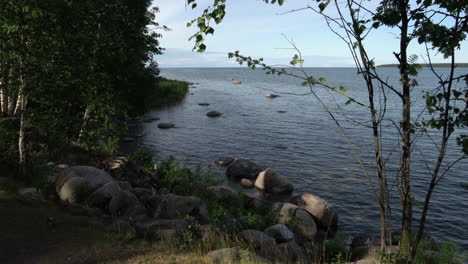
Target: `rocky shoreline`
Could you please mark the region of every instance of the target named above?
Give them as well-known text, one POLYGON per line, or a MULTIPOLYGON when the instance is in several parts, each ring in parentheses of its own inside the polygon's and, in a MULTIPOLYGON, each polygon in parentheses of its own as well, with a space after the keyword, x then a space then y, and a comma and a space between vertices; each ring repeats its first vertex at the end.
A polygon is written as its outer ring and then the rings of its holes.
MULTIPOLYGON (((76 213, 92 217, 101 223, 107 231, 136 239, 171 241, 179 241, 187 233, 197 234, 196 239, 215 239, 228 238, 237 242, 236 246, 214 250, 207 253, 216 264, 232 261, 238 254, 248 252, 251 258, 265 262, 284 263, 312 263, 318 248, 318 241, 325 241, 333 238, 338 228, 338 215, 335 208, 317 195, 306 193, 292 194, 294 188, 287 179, 270 168, 263 169, 254 163, 243 159, 223 158, 215 162, 219 165, 226 167, 226 177, 237 182, 244 188, 256 188, 261 195, 254 195, 241 191, 237 192, 227 186, 219 185, 210 185, 205 188, 206 195, 204 199, 191 195, 181 195, 173 193, 165 187, 161 175, 161 164, 155 163, 151 169, 143 169, 139 164, 124 157, 104 159, 97 167, 85 166, 48 165, 54 166, 54 174, 50 178, 51 189, 47 197, 55 197, 64 207, 76 213), (214 204, 241 210, 245 215, 230 219, 223 223, 215 223, 214 216, 210 214, 208 204, 214 204), (269 226, 260 230, 250 229, 247 223, 250 212, 262 215, 275 214, 274 222, 269 226), (248 250, 242 253, 240 248, 248 250)), ((360 237, 353 240, 348 249, 352 260, 358 260, 367 256, 374 249, 367 239, 360 237)), ((39 191, 32 189, 20 195, 29 199, 43 199, 39 191)))

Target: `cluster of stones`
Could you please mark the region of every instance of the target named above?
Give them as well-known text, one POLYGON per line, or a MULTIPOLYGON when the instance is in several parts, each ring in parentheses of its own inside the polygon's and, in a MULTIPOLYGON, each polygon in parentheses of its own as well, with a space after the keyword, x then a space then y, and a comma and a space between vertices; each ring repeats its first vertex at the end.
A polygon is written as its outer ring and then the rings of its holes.
MULTIPOLYGON (((54 178, 55 190, 61 201, 70 206, 85 208, 89 215, 97 216, 103 219, 109 231, 150 240, 176 241, 182 232, 189 230, 190 219, 195 219, 200 225, 202 235, 209 234, 212 229, 210 223, 210 216, 204 201, 197 197, 172 194, 163 188, 159 188, 157 173, 145 173, 123 158, 106 160, 101 167, 107 171, 88 166, 77 166, 61 169, 54 178)), ((270 168, 264 169, 249 160, 224 158, 216 162, 227 167, 226 174, 229 178, 239 181, 242 186, 259 189, 265 195, 260 196, 247 193, 240 194, 227 186, 209 186, 207 191, 211 199, 217 203, 235 205, 262 214, 273 212, 278 215, 277 223, 263 230, 247 229, 243 216, 226 223, 224 232, 237 234, 236 238, 245 244, 252 252, 242 251, 236 248, 225 248, 208 253, 215 262, 222 263, 233 261, 240 255, 248 253, 248 257, 255 260, 276 261, 282 263, 309 263, 312 246, 319 232, 327 232, 328 236, 332 237, 338 226, 338 216, 334 207, 318 196, 308 193, 292 194, 294 188, 285 176, 281 175, 270 168), (267 197, 277 195, 283 197, 281 202, 275 202, 267 197), (295 226, 292 230, 288 227, 295 226)))
MULTIPOLYGON (((306 252, 300 245, 311 245, 315 240, 318 232, 326 232, 331 239, 338 227, 338 216, 335 208, 320 197, 309 193, 300 193, 296 195, 291 195, 294 189, 286 176, 282 175, 270 168, 265 169, 248 160, 228 158, 222 158, 215 162, 221 166, 226 166, 226 177, 239 182, 243 188, 255 188, 261 191, 263 195, 244 194, 243 206, 247 209, 256 211, 260 213, 266 213, 270 209, 278 215, 278 224, 263 230, 244 230, 238 234, 243 240, 252 245, 261 256, 280 256, 288 261, 307 262, 306 252), (267 197, 281 197, 282 202, 273 202, 267 197), (288 229, 287 225, 294 225, 294 232, 288 229)), ((218 199, 234 199, 235 192, 227 187, 212 187, 212 196, 218 199)))

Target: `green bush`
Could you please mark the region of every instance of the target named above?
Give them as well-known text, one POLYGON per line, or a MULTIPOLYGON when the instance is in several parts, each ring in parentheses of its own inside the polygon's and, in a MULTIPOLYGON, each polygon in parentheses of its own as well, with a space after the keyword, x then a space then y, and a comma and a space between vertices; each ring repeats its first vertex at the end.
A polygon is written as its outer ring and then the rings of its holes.
POLYGON ((161 162, 157 172, 161 185, 166 188, 171 192, 180 195, 192 195, 197 196, 202 198, 207 196, 206 193, 206 187, 214 185, 218 182, 211 175, 198 169, 194 170, 184 167, 178 164, 173 157, 172 157, 161 162))
POLYGON ((278 216, 275 213, 271 212, 264 214, 260 214, 250 211, 252 212, 247 212, 246 216, 245 218, 248 229, 261 230, 263 230, 277 223, 278 216))
POLYGON ((435 263, 442 264, 460 264, 467 263, 464 261, 468 260, 468 257, 466 252, 462 251, 461 247, 451 241, 447 241, 441 244, 439 252, 436 253, 435 262, 435 263))
POLYGON ((129 161, 131 161, 141 168, 146 172, 148 172, 153 169, 154 165, 153 158, 153 151, 150 149, 146 147, 141 147, 143 148, 140 148, 134 152, 129 156, 129 161))

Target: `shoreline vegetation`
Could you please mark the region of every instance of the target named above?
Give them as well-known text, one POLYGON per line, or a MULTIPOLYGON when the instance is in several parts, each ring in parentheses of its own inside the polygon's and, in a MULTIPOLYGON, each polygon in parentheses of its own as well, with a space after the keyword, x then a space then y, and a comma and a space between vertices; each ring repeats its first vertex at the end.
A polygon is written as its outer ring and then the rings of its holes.
MULTIPOLYGON (((451 67, 451 63, 432 63, 432 67, 437 68, 449 68, 451 67)), ((458 68, 468 68, 468 63, 455 63, 455 67, 458 68)), ((383 64, 381 65, 376 66, 382 68, 391 67, 398 67, 398 64, 383 64)), ((423 68, 429 68, 430 66, 431 65, 425 64, 418 64, 423 68)))

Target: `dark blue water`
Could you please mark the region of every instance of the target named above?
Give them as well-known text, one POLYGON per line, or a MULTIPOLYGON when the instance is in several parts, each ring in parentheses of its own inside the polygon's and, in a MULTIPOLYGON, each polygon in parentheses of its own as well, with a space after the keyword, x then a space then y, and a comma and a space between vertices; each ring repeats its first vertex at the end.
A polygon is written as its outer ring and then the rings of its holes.
MULTIPOLYGON (((180 161, 190 166, 210 167, 217 158, 225 156, 249 159, 261 165, 271 167, 288 177, 298 191, 307 191, 318 195, 335 205, 339 211, 340 225, 345 233, 351 234, 364 233, 378 234, 378 212, 372 188, 359 165, 350 147, 346 142, 336 125, 318 101, 311 95, 303 96, 284 94, 274 99, 265 98, 270 89, 280 92, 303 94, 308 92, 308 88, 300 85, 301 81, 291 77, 266 75, 263 71, 240 68, 194 68, 190 69, 162 69, 161 75, 172 79, 185 80, 196 83, 185 100, 176 106, 154 111, 147 115, 160 117, 162 122, 174 122, 177 128, 166 130, 157 129, 157 123, 143 123, 141 128, 145 134, 142 143, 155 148, 160 157, 174 156, 180 161), (223 116, 219 118, 209 118, 205 114, 212 110, 222 112, 223 116), (241 85, 231 85, 231 78, 242 81, 241 85), (198 103, 209 103, 211 106, 199 106, 198 103), (286 146, 286 149, 278 149, 277 145, 286 146)), ((468 191, 461 186, 468 183, 468 161, 464 160, 453 167, 434 193, 428 218, 427 231, 440 241, 451 240, 468 249, 468 191)), ((372 178, 376 182, 373 164, 372 130, 355 122, 368 122, 369 113, 367 109, 354 104, 345 105, 346 98, 328 92, 322 88, 316 88, 316 92, 327 104, 346 129, 347 134, 355 146, 368 168, 372 178)), ((413 149, 412 170, 414 197, 416 201, 423 201, 430 175, 426 166, 432 167, 436 159, 436 148, 428 136, 419 136, 413 149)), ((365 103, 367 91, 360 76, 352 68, 308 68, 307 72, 316 77, 325 77, 331 85, 342 85, 350 89, 349 95, 365 103)), ((398 134, 391 121, 384 121, 385 131, 383 135, 384 155, 389 158, 387 171, 392 189, 395 219, 399 214, 398 191, 396 173, 400 148, 398 144, 398 134)), ((423 91, 435 88, 437 80, 429 70, 423 70, 417 78, 419 85, 413 89, 414 98, 413 105, 415 120, 419 109, 424 109, 423 91)), ((401 100, 390 94, 388 98, 386 117, 398 123, 400 119, 401 100)), ((452 140, 445 165, 460 157, 460 150, 452 140)), ((395 68, 383 68, 381 73, 398 84, 398 74, 395 68)), ((223 170, 211 167, 211 172, 224 179, 223 170)), ((422 206, 415 205, 415 220, 422 206)), ((440 73, 447 74, 447 69, 439 69, 440 73)), ((437 131, 430 134, 437 139, 437 131)), ((399 222, 395 220, 394 227, 398 228, 399 222)))

